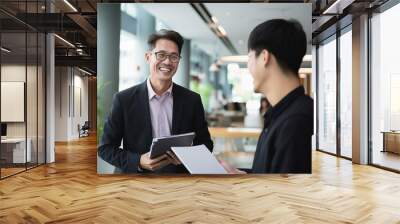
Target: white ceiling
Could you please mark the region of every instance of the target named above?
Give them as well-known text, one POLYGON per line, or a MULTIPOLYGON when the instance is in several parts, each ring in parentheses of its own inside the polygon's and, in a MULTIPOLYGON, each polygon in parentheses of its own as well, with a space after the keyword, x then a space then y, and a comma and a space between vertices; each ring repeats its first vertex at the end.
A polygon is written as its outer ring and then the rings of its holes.
POLYGON ((250 33, 257 25, 267 20, 279 18, 288 19, 295 19, 301 23, 306 33, 309 45, 308 50, 308 55, 311 51, 311 35, 312 13, 312 7, 311 3, 307 4, 299 3, 237 3, 233 4, 219 3, 205 3, 206 7, 212 15, 216 16, 219 22, 225 29, 229 38, 234 46, 240 54, 247 54, 247 40, 250 33))
POLYGON ((201 18, 191 6, 189 3, 142 3, 141 6, 143 8, 151 14, 161 21, 170 28, 180 33, 184 38, 189 39, 210 55, 219 56, 226 55, 230 55, 230 53, 214 33, 210 30, 208 26, 201 18))
MULTIPOLYGON (((302 25, 307 35, 309 46, 307 52, 309 55, 311 51, 311 25, 312 21, 311 4, 293 3, 206 3, 205 5, 209 12, 218 19, 219 23, 226 31, 228 37, 240 54, 247 54, 247 39, 249 34, 254 27, 264 21, 275 18, 294 19, 298 20, 302 25)), ((232 55, 204 22, 192 7, 187 3, 141 3, 141 7, 157 18, 170 28, 175 30, 207 52, 208 54, 220 57, 221 56, 232 55)))

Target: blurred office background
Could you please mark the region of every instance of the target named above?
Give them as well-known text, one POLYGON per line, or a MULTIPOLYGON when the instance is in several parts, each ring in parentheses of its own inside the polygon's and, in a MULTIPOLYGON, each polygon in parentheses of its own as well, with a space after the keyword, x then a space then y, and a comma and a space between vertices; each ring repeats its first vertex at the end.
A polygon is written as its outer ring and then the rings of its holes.
MULTIPOLYGON (((67 145, 72 141, 86 141, 83 136, 101 134, 103 122, 110 108, 112 95, 116 92, 144 81, 148 73, 143 56, 147 48, 146 40, 149 34, 161 28, 168 28, 178 30, 186 39, 182 60, 174 81, 201 94, 211 132, 214 138, 216 155, 242 167, 250 165, 261 125, 259 108, 261 96, 252 92, 252 80, 246 68, 247 40, 250 30, 257 24, 271 18, 294 18, 299 20, 308 34, 309 48, 303 62, 299 75, 307 93, 315 100, 313 149, 361 164, 366 164, 399 172, 400 168, 400 133, 399 68, 395 54, 400 51, 398 41, 400 33, 395 29, 400 13, 400 5, 397 0, 369 0, 363 1, 349 0, 299 0, 294 3, 274 3, 287 1, 272 0, 268 4, 256 2, 232 4, 191 3, 171 4, 147 4, 103 3, 119 1, 81 0, 1 0, 0 5, 1 128, 0 161, 0 178, 7 177, 40 165, 56 161, 56 148, 67 145), (306 7, 300 3, 310 3, 306 7)), ((75 149, 67 152, 74 154, 81 150, 75 149)))
POLYGON ((313 96, 311 85, 311 4, 251 4, 246 3, 234 4, 217 3, 191 4, 137 4, 124 3, 120 4, 104 4, 98 5, 98 46, 102 46, 98 51, 99 64, 98 73, 98 85, 105 90, 99 91, 99 100, 105 103, 99 103, 105 107, 100 107, 98 133, 101 133, 102 121, 108 110, 112 94, 140 83, 144 81, 149 75, 149 69, 144 59, 144 54, 148 50, 147 41, 148 36, 159 29, 171 29, 180 33, 185 39, 178 71, 173 78, 174 82, 190 89, 200 94, 205 110, 210 132, 215 144, 214 153, 218 158, 223 159, 238 167, 250 168, 252 163, 258 137, 263 124, 263 118, 260 110, 261 94, 254 94, 252 79, 247 68, 247 43, 248 35, 255 26, 267 20, 275 18, 296 19, 301 23, 306 33, 309 46, 299 74, 308 94, 313 96), (119 42, 119 47, 114 45, 119 42))

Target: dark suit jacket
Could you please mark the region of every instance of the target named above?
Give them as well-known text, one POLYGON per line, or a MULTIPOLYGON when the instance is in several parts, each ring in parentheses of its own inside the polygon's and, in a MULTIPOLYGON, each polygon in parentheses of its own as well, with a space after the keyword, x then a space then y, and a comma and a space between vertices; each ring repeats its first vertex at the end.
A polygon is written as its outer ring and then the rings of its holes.
MULTIPOLYGON (((149 152, 152 141, 152 129, 149 104, 148 93, 146 81, 138 85, 122 91, 114 95, 111 111, 104 125, 104 132, 98 147, 98 153, 101 158, 119 169, 124 173, 137 173, 141 155, 149 152), (123 147, 120 149, 121 140, 123 140, 123 147)), ((174 83, 172 88, 173 102, 172 134, 181 134, 194 131, 196 135, 194 139, 193 145, 205 144, 211 152, 213 148, 213 143, 210 137, 202 103, 199 95, 174 83)), ((177 166, 171 164, 156 171, 156 173, 188 173, 182 164, 177 166)), ((145 170, 142 172, 151 172, 145 170)))

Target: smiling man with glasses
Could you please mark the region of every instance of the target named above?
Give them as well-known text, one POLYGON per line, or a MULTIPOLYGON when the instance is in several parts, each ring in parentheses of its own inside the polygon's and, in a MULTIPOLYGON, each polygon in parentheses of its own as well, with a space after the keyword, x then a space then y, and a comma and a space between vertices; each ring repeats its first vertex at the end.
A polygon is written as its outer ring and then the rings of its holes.
POLYGON ((171 152, 153 159, 148 156, 153 137, 161 137, 191 132, 195 132, 194 145, 205 144, 211 152, 214 144, 212 143, 205 118, 203 106, 199 95, 185 88, 173 83, 172 79, 177 70, 181 57, 180 55, 184 40, 180 34, 171 30, 160 30, 150 36, 148 40, 149 51, 144 55, 151 71, 149 77, 145 82, 118 93, 114 97, 111 112, 104 126, 104 132, 98 150, 99 156, 117 168, 117 172, 130 173, 149 173, 153 172, 160 173, 188 173, 176 156, 171 152), (123 141, 123 147, 120 149, 121 141, 123 141))

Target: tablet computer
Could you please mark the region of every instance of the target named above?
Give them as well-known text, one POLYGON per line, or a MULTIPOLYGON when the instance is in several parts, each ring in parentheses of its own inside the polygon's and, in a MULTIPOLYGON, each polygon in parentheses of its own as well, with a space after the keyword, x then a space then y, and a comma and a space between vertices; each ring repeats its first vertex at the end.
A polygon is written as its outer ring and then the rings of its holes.
POLYGON ((150 148, 150 159, 153 159, 164 154, 174 146, 182 147, 183 146, 191 146, 196 133, 192 132, 183 134, 169 136, 167 137, 153 138, 153 140, 152 144, 150 148))

